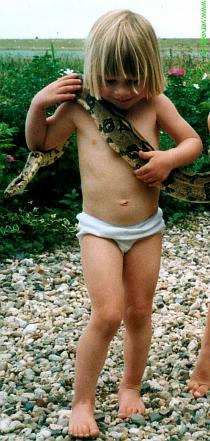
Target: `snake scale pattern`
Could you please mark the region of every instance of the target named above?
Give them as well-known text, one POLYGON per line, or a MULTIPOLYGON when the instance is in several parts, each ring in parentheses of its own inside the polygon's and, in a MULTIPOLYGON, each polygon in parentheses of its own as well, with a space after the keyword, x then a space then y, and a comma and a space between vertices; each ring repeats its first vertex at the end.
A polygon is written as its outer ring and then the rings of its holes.
MULTIPOLYGON (((103 138, 107 141, 108 145, 126 161, 134 170, 145 164, 145 161, 139 158, 138 151, 150 151, 154 150, 144 137, 134 129, 130 123, 113 107, 110 108, 110 104, 104 100, 97 100, 84 90, 82 94, 77 96, 77 102, 90 114, 103 138)), ((194 173, 186 172, 181 169, 176 169, 171 172, 166 181, 162 182, 162 190, 171 196, 181 200, 197 203, 210 203, 210 172, 198 173, 194 173)), ((36 151, 29 154, 27 161, 20 175, 11 182, 5 191, 5 196, 9 197, 21 193, 37 172, 40 167, 46 166, 51 164, 61 157, 65 149, 69 145, 67 141, 62 148, 58 148, 45 152, 36 151)))

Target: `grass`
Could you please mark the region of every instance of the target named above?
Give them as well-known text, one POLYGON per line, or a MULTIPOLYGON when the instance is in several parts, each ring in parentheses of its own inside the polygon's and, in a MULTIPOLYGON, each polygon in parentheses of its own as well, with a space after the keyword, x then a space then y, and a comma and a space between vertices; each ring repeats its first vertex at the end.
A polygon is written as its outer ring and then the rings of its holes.
POLYGON ((80 39, 40 39, 37 38, 33 39, 0 39, 0 50, 45 50, 43 51, 49 50, 52 43, 55 50, 73 50, 80 51, 84 49, 84 40, 80 39))
MULTIPOLYGON (((33 39, 0 39, 0 50, 46 50, 50 49, 51 42, 55 50, 59 51, 60 50, 65 51, 72 50, 81 51, 84 49, 84 45, 85 39, 42 39, 37 38, 33 39)), ((169 39, 165 38, 159 40, 160 51, 168 51, 171 49, 175 51, 185 52, 186 51, 196 51, 201 50, 202 43, 200 39, 169 39)), ((206 44, 206 50, 208 54, 210 51, 210 39, 207 39, 206 44)))
MULTIPOLYGON (((188 38, 184 39, 179 38, 173 39, 167 39, 163 38, 158 40, 159 42, 159 46, 161 50, 168 50, 172 49, 175 50, 184 51, 188 50, 191 51, 195 51, 199 48, 200 49, 202 45, 202 43, 201 39, 188 38)), ((210 52, 210 39, 206 39, 206 46, 207 52, 210 52)))

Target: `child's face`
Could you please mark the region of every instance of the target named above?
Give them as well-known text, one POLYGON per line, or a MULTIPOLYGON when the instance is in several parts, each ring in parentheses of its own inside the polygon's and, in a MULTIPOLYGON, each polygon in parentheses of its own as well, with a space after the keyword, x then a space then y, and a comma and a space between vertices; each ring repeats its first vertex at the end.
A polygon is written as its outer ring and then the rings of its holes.
POLYGON ((138 81, 134 78, 126 78, 116 76, 118 77, 107 77, 105 80, 105 85, 102 85, 100 91, 102 99, 103 98, 110 102, 120 109, 123 110, 127 110, 131 108, 135 104, 142 99, 146 97, 146 92, 143 88, 141 84, 138 84, 138 81))

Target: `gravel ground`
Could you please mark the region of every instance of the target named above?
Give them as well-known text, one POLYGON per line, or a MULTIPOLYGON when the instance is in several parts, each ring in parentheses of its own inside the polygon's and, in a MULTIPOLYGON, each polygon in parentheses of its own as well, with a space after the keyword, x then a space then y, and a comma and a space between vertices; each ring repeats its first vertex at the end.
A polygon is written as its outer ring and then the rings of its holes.
MULTIPOLYGON (((67 247, 61 250, 21 259, 8 260, 0 265, 1 306, 0 313, 0 410, 0 441, 50 440, 65 441, 70 439, 67 434, 67 428, 74 376, 75 353, 78 340, 88 320, 90 312, 90 304, 81 271, 79 247, 67 247)), ((101 431, 98 440, 187 441, 197 440, 202 441, 210 439, 210 397, 194 400, 187 390, 187 383, 198 353, 208 306, 208 292, 209 258, 207 243, 209 228, 209 214, 205 212, 199 215, 189 215, 181 225, 167 226, 164 235, 163 258, 153 311, 153 339, 143 383, 142 392, 146 408, 146 416, 136 415, 124 422, 117 418, 117 389, 123 368, 122 353, 122 326, 111 345, 107 360, 98 382, 96 406, 96 416, 101 431)))

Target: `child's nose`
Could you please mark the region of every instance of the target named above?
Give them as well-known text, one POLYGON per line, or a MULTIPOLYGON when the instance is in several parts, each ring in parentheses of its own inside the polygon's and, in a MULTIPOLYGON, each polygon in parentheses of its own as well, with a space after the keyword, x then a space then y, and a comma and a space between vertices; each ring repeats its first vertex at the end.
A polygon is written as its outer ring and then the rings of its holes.
POLYGON ((115 96, 118 98, 124 98, 131 95, 130 94, 131 89, 129 85, 118 85, 115 90, 115 96))

